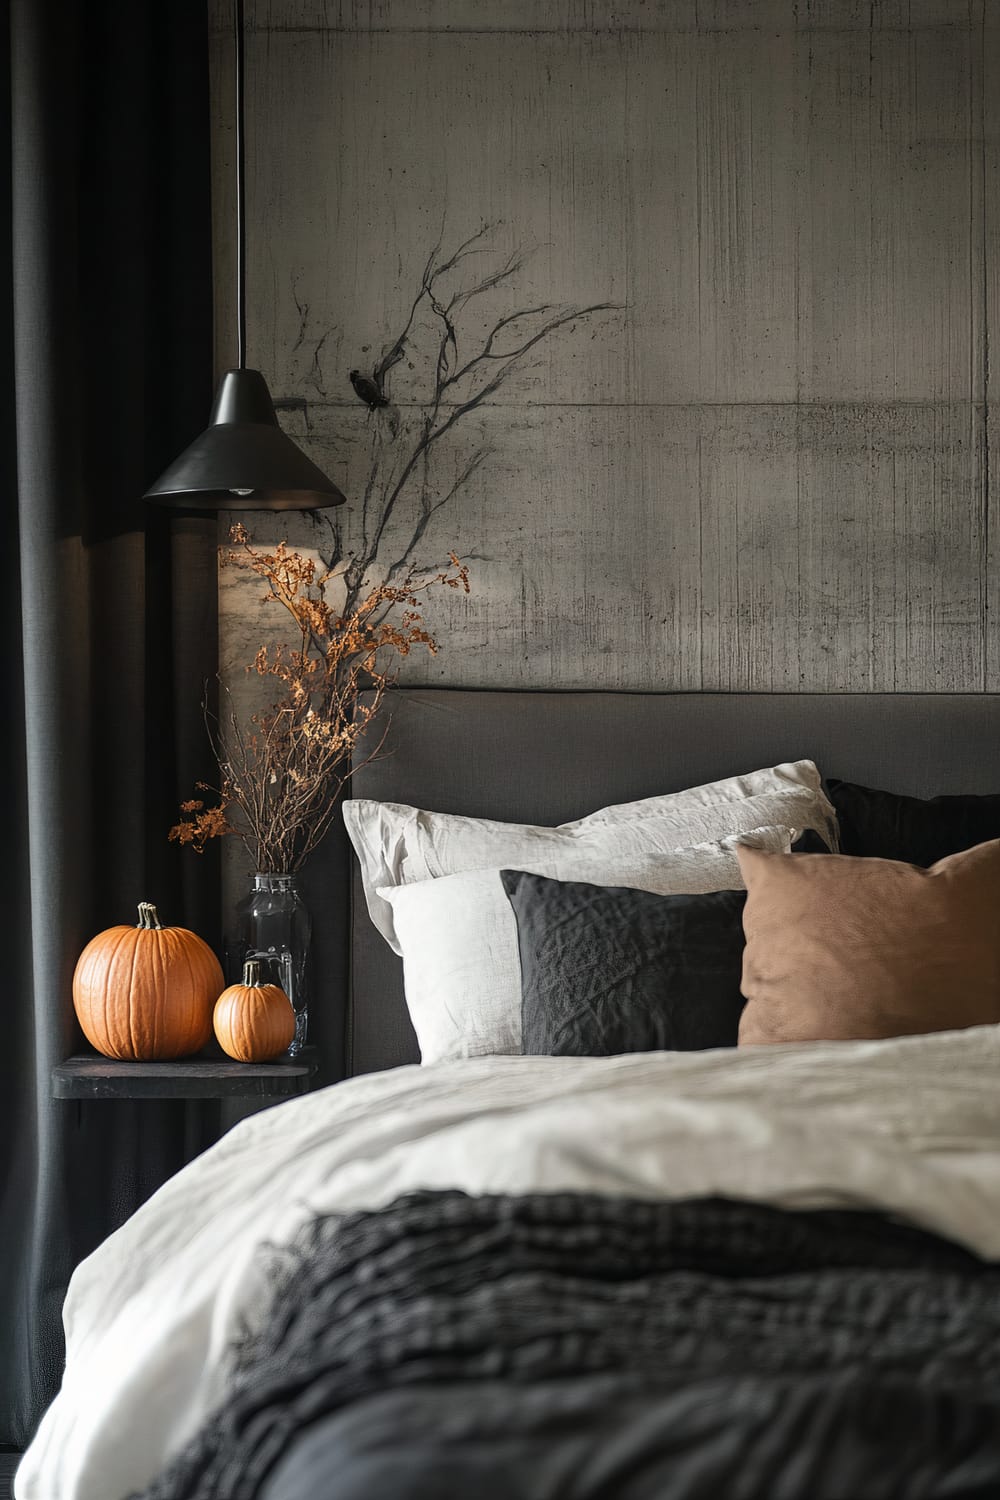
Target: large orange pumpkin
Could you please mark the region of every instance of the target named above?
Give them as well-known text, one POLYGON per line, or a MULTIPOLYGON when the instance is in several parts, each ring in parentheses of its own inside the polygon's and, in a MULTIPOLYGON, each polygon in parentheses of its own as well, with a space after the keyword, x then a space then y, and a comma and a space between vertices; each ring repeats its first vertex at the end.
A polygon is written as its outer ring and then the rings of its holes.
POLYGON ((161 927, 155 906, 146 902, 139 904, 139 926, 116 926, 95 936, 80 955, 73 978, 73 1002, 85 1038, 104 1056, 122 1060, 168 1060, 198 1052, 212 1037, 212 1007, 225 982, 221 967, 210 947, 194 933, 180 927, 161 927))
POLYGON ((243 983, 230 986, 220 996, 214 1008, 213 1024, 216 1037, 224 1052, 237 1061, 251 1063, 267 1062, 287 1050, 295 1035, 295 1015, 290 999, 278 985, 259 983, 260 966, 258 960, 247 960, 244 966, 243 983))

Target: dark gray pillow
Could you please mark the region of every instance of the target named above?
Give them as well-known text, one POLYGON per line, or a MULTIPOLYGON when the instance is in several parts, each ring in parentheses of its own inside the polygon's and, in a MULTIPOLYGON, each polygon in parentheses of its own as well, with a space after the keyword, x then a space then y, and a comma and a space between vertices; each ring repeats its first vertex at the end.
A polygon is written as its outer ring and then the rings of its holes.
POLYGON ((840 852, 849 855, 886 858, 927 868, 946 857, 1000 837, 1000 795, 944 795, 925 800, 837 780, 827 782, 830 799, 836 808, 840 833, 840 852))
POLYGON ((744 943, 742 919, 745 891, 728 891, 704 895, 663 896, 632 889, 562 881, 505 869, 500 876, 516 917, 522 978, 522 1049, 525 1054, 595 1056, 657 1050, 692 1050, 736 1045, 743 1000, 740 989, 744 943))

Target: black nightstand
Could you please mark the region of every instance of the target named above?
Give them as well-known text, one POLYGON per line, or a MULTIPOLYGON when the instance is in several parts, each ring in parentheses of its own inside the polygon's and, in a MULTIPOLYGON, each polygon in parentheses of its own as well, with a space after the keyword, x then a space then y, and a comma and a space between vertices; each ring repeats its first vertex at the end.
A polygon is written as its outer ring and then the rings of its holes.
POLYGON ((219 1100, 219 1129, 223 1130, 252 1113, 285 1099, 306 1093, 319 1064, 315 1049, 306 1047, 296 1058, 283 1057, 266 1064, 242 1064, 226 1058, 222 1053, 166 1062, 133 1062, 110 1060, 96 1053, 78 1054, 53 1067, 51 1075, 52 1096, 58 1099, 82 1101, 111 1100, 219 1100))
POLYGON ((282 1057, 268 1064, 242 1064, 223 1057, 201 1056, 167 1062, 133 1062, 110 1060, 95 1053, 75 1055, 52 1069, 52 1096, 64 1099, 254 1099, 264 1103, 305 1093, 318 1064, 313 1049, 306 1048, 297 1058, 282 1057))

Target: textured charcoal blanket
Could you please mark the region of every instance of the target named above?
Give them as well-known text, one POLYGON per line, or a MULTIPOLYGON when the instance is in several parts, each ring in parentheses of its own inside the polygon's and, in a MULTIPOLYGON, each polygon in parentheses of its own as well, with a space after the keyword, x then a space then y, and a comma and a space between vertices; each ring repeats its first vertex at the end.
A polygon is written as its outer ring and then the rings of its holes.
POLYGON ((458 1500, 873 1500, 983 1500, 1000 1495, 1000 1270, 941 1238, 871 1213, 828 1211, 795 1212, 718 1198, 662 1203, 577 1193, 471 1197, 454 1191, 408 1195, 379 1211, 316 1218, 291 1248, 273 1256, 270 1312, 236 1350, 227 1399, 190 1445, 146 1491, 142 1500, 458 1500))

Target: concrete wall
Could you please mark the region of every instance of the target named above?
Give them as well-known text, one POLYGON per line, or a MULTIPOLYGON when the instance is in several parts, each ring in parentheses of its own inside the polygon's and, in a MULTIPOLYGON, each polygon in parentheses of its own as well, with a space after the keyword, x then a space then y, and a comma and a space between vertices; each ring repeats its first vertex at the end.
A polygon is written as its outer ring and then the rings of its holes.
MULTIPOLYGON (((346 534, 355 536, 375 425, 355 399, 346 372, 371 361, 403 322, 428 251, 443 231, 446 250, 491 220, 498 259, 518 245, 535 252, 484 322, 527 304, 617 301, 625 309, 565 327, 456 434, 429 482, 436 496, 481 442, 495 455, 429 525, 419 560, 436 563, 452 548, 474 559, 471 601, 440 599, 431 618, 444 647, 436 660, 411 660, 408 679, 469 684, 825 691, 1000 689, 997 619, 997 427, 988 366, 998 340, 1000 6, 983 0, 356 0, 248 0, 250 363, 264 369, 290 429, 353 499, 346 534)), ((230 41, 222 3, 216 37, 219 362, 231 362, 230 41)), ((223 575, 223 658, 232 674, 268 626, 257 586, 223 575)), ((254 518, 256 536, 314 546, 325 538, 309 518, 254 518)), ((405 420, 420 392, 421 369, 392 375, 405 420)), ((395 533, 409 535, 417 492, 395 533)))

